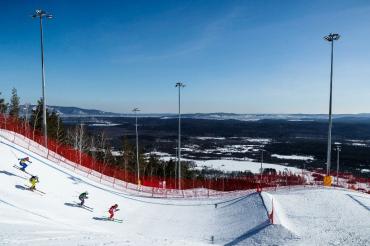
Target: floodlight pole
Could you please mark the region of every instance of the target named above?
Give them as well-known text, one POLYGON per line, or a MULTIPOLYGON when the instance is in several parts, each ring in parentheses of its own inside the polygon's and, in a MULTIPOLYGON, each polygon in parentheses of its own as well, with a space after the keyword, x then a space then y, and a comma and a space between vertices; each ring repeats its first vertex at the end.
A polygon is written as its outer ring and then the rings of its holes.
POLYGON ((264 149, 261 149, 261 160, 260 175, 261 184, 262 186, 262 181, 263 167, 263 157, 264 149))
POLYGON ((337 170, 337 176, 336 174, 337 178, 337 187, 339 184, 339 164, 340 160, 339 162, 341 148, 338 144, 336 147, 337 155, 337 168, 336 172, 337 170))
POLYGON ((138 185, 140 185, 140 172, 139 157, 139 153, 138 136, 138 129, 137 116, 137 112, 141 111, 137 108, 135 108, 132 110, 135 114, 135 121, 136 137, 136 156, 137 172, 137 178, 138 182, 137 180, 138 185))
POLYGON ((183 82, 179 82, 177 83, 176 83, 175 87, 178 87, 178 188, 180 191, 182 187, 181 186, 181 88, 185 87, 185 84, 181 83, 183 82))
POLYGON ((81 121, 80 126, 79 141, 79 163, 81 166, 82 156, 82 149, 83 133, 84 135, 83 130, 83 124, 81 121))
POLYGON ((46 111, 46 107, 45 88, 45 77, 44 58, 44 53, 43 34, 43 29, 42 20, 44 17, 50 19, 53 17, 52 15, 43 10, 36 10, 34 15, 32 15, 32 18, 39 18, 40 22, 40 34, 41 52, 41 56, 42 76, 42 89, 43 109, 43 125, 44 135, 45 147, 47 148, 48 143, 47 142, 48 137, 47 136, 47 126, 46 111))
POLYGON ((327 153, 327 175, 330 175, 331 156, 331 152, 332 124, 332 90, 333 70, 333 57, 334 41, 339 39, 340 35, 338 34, 334 34, 330 33, 329 35, 324 37, 324 39, 331 43, 331 63, 330 82, 330 90, 329 109, 329 119, 328 134, 327 153))

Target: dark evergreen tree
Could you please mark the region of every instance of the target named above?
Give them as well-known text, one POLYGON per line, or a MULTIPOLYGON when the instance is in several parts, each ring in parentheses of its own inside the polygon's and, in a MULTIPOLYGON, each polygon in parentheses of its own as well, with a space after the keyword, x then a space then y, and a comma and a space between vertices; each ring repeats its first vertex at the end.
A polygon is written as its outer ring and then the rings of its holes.
POLYGON ((128 171, 132 171, 131 172, 135 170, 134 168, 135 162, 135 157, 133 145, 129 143, 127 136, 126 135, 123 139, 123 147, 122 151, 123 153, 123 168, 128 171))
POLYGON ((10 100, 9 111, 9 115, 15 118, 19 118, 20 108, 20 99, 18 95, 17 96, 17 91, 14 87, 12 90, 12 95, 10 100))
MULTIPOLYGON (((39 99, 36 108, 35 107, 32 111, 31 119, 30 122, 32 127, 36 130, 42 131, 42 125, 43 107, 43 100, 41 99, 39 99)), ((48 118, 48 109, 46 113, 47 115, 48 118)))
MULTIPOLYGON (((5 114, 7 111, 8 107, 8 103, 6 103, 4 98, 0 98, 0 114, 5 114)), ((0 94, 1 96, 1 91, 0 94)))
POLYGON ((59 142, 65 142, 65 138, 66 134, 65 133, 65 129, 62 121, 58 114, 54 111, 50 114, 47 114, 48 116, 47 120, 48 134, 49 137, 54 139, 58 141, 59 142))
MULTIPOLYGON (((48 137, 56 140, 63 143, 66 141, 66 134, 64 126, 62 121, 58 114, 54 111, 50 114, 48 108, 46 111, 48 137)), ((44 100, 40 99, 35 109, 32 110, 32 114, 31 116, 30 123, 34 130, 38 130, 42 132, 43 121, 42 116, 43 118, 43 101, 44 100)))
POLYGON ((155 175, 156 176, 161 175, 159 176, 163 176, 163 172, 164 174, 160 160, 157 155, 150 154, 149 159, 147 161, 149 168, 150 166, 149 171, 151 173, 147 173, 151 176, 155 175))

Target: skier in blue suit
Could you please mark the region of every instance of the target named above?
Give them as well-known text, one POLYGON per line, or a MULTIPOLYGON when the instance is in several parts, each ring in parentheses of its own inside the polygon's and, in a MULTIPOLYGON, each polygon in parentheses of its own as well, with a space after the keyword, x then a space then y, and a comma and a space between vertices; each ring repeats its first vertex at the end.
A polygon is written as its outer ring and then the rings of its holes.
POLYGON ((28 165, 27 162, 29 163, 33 163, 29 160, 29 157, 27 157, 18 159, 20 161, 19 164, 21 166, 20 170, 25 171, 27 171, 24 169, 26 169, 28 165))

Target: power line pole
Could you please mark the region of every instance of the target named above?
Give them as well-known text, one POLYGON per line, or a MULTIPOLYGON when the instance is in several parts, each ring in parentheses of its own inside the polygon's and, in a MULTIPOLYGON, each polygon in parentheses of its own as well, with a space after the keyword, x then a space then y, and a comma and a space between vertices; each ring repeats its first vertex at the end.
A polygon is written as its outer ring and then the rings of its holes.
POLYGON ((137 172, 137 182, 139 186, 140 184, 140 172, 139 157, 139 153, 138 136, 138 129, 137 116, 137 112, 141 111, 137 108, 135 108, 132 110, 135 114, 135 121, 136 137, 136 156, 137 172))
POLYGON ((53 16, 45 11, 43 10, 36 10, 34 15, 32 15, 32 18, 39 18, 40 22, 40 32, 41 52, 41 56, 42 76, 42 89, 43 109, 43 123, 44 135, 45 147, 47 147, 47 126, 46 111, 46 107, 45 88, 45 77, 44 58, 44 54, 43 35, 43 30, 42 19, 45 18, 49 19, 53 18, 53 16))
POLYGON ((183 188, 181 186, 181 88, 185 87, 185 84, 181 83, 183 82, 179 82, 177 83, 176 83, 175 87, 178 87, 178 189, 179 189, 183 188))
POLYGON ((329 109, 329 120, 328 135, 327 154, 327 176, 331 175, 330 174, 331 156, 331 144, 332 132, 331 134, 332 128, 332 90, 333 70, 333 58, 334 42, 340 38, 340 34, 334 34, 330 33, 330 34, 324 37, 324 39, 331 43, 331 63, 330 82, 330 90, 329 109))

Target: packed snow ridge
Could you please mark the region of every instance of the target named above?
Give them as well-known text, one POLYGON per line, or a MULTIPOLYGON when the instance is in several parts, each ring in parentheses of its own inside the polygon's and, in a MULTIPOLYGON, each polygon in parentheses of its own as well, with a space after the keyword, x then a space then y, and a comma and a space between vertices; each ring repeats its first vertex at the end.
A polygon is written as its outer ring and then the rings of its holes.
POLYGON ((0 245, 161 245, 345 245, 370 245, 370 195, 341 189, 322 188, 318 187, 273 190, 260 193, 252 191, 239 192, 231 197, 192 199, 143 198, 140 193, 134 194, 102 184, 63 167, 1 137, 4 132, 0 130, 0 154, 1 158, 0 171, 0 245), (29 156, 32 162, 26 171, 39 176, 40 182, 36 187, 45 194, 36 191, 32 192, 27 189, 29 175, 13 167, 18 164, 18 158, 29 156), (100 220, 108 215, 107 209, 116 202, 121 210, 116 213, 115 218, 122 219, 122 223, 100 220), (79 193, 89 191, 89 197, 85 203, 91 210, 76 206, 79 193), (273 217, 274 225, 269 219, 273 217), (273 216, 269 216, 273 208, 273 216))

